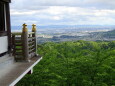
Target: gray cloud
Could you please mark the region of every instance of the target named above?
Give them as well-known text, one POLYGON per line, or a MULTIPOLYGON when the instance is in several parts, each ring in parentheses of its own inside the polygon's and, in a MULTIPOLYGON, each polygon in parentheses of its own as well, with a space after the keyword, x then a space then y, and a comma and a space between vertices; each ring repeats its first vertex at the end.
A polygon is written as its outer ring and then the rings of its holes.
POLYGON ((22 10, 26 11, 27 10, 39 10, 48 9, 50 7, 48 6, 43 6, 39 5, 34 1, 28 2, 28 0, 12 0, 11 7, 11 9, 22 10))
POLYGON ((89 7, 87 8, 93 7, 99 9, 115 9, 115 0, 30 0, 32 1, 26 0, 12 0, 13 3, 11 4, 16 4, 12 6, 12 8, 16 8, 20 9, 18 8, 22 9, 21 8, 25 9, 29 9, 36 10, 34 9, 40 10, 41 9, 45 9, 49 6, 66 6, 81 7, 89 7))
POLYGON ((65 24, 69 25, 74 24, 74 25, 81 24, 115 24, 115 19, 114 21, 115 15, 115 0, 31 0, 12 0, 11 7, 11 13, 12 25, 20 25, 24 23, 26 23, 30 24, 35 23, 40 25, 57 24, 61 24, 61 25, 65 24))

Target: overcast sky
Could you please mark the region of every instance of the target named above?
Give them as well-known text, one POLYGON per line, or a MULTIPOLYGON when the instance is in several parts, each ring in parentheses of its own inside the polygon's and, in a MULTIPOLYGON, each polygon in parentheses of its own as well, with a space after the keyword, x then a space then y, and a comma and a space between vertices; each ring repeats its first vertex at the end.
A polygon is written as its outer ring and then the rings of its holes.
POLYGON ((26 24, 30 25, 34 23, 38 25, 115 25, 115 0, 12 0, 12 3, 10 4, 11 8, 11 16, 12 26, 17 25, 21 25, 24 23, 28 23, 26 24))

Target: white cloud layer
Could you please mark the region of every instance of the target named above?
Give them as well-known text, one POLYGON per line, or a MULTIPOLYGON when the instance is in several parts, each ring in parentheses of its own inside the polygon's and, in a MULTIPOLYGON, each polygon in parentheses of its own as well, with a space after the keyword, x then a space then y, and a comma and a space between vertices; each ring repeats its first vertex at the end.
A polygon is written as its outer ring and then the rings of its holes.
POLYGON ((11 7, 11 13, 12 25, 19 25, 25 23, 32 24, 30 23, 35 23, 41 25, 50 25, 48 24, 57 25, 70 25, 87 24, 89 25, 94 24, 98 25, 97 24, 105 25, 104 24, 112 25, 115 24, 115 0, 80 0, 33 0, 29 2, 27 1, 29 0, 12 0, 11 7))

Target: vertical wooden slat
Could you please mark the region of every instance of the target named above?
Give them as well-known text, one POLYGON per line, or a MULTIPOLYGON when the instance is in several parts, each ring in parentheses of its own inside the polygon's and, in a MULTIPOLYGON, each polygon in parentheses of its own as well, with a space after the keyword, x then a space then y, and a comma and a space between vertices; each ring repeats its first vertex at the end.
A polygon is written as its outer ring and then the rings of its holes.
POLYGON ((13 56, 15 56, 15 35, 12 35, 12 43, 13 47, 12 45, 13 49, 13 56))

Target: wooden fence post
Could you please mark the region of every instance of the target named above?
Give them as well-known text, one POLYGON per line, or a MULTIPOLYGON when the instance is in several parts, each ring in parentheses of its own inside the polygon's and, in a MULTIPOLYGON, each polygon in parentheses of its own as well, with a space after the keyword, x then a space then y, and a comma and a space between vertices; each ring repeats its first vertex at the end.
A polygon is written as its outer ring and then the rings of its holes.
POLYGON ((38 56, 37 49, 37 34, 36 25, 34 23, 32 26, 32 32, 34 32, 34 34, 32 34, 32 37, 35 37, 35 41, 34 39, 35 43, 35 55, 38 56))
POLYGON ((13 51, 13 55, 15 58, 15 52, 16 54, 15 50, 16 52, 15 45, 15 35, 12 34, 12 43, 13 47, 12 45, 13 51))
POLYGON ((23 48, 22 46, 23 52, 23 57, 25 61, 29 61, 29 52, 28 39, 28 32, 27 25, 25 24, 23 24, 22 33, 22 38, 23 48))

